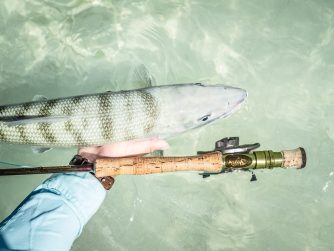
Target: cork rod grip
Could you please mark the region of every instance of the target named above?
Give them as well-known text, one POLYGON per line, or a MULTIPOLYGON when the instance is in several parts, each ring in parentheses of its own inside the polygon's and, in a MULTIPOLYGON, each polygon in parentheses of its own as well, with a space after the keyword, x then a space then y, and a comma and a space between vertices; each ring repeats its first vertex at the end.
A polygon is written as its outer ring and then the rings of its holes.
POLYGON ((282 151, 283 159, 282 167, 285 168, 298 168, 296 169, 304 168, 306 164, 307 159, 306 158, 306 153, 304 149, 304 148, 299 147, 299 148, 292 150, 286 150, 282 151))
POLYGON ((222 154, 219 152, 213 152, 195 156, 169 157, 131 157, 109 158, 100 158, 95 161, 95 176, 98 177, 110 176, 125 175, 139 175, 159 173, 182 171, 200 171, 217 172, 221 171, 223 163, 222 162, 222 154))

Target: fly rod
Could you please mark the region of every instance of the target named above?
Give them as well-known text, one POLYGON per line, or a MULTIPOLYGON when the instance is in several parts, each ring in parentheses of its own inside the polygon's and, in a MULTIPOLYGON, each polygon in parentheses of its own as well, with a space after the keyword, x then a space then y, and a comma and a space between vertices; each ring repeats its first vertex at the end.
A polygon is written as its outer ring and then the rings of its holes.
POLYGON ((74 157, 68 166, 39 167, 23 168, 12 168, 0 169, 0 175, 44 174, 49 173, 76 172, 92 172, 98 178, 122 175, 142 175, 162 173, 182 171, 199 171, 204 178, 214 175, 228 172, 278 168, 295 168, 297 169, 304 168, 306 164, 306 154, 304 149, 300 147, 293 150, 286 150, 275 152, 270 150, 260 151, 253 151, 261 145, 259 143, 244 145, 239 145, 239 137, 232 137, 228 138, 224 138, 216 142, 214 151, 198 152, 198 155, 190 156, 164 157, 140 157, 138 156, 132 157, 99 158, 92 164, 78 154, 74 157))

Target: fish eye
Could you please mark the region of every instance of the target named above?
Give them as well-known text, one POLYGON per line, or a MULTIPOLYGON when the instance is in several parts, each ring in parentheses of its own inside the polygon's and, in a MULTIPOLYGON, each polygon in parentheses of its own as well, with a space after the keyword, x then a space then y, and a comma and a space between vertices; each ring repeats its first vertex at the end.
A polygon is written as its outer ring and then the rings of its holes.
POLYGON ((208 120, 211 115, 212 114, 208 114, 204 116, 199 119, 199 121, 200 121, 204 122, 208 120))

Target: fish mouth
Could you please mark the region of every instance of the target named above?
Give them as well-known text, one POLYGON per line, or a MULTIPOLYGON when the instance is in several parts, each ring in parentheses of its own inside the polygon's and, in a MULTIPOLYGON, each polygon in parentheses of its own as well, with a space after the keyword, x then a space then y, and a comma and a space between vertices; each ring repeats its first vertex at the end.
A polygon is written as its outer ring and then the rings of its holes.
POLYGON ((246 101, 246 100, 248 96, 248 95, 247 91, 244 91, 244 96, 238 101, 233 105, 229 105, 229 109, 231 109, 227 112, 222 114, 219 118, 225 118, 231 115, 241 109, 241 108, 246 101))

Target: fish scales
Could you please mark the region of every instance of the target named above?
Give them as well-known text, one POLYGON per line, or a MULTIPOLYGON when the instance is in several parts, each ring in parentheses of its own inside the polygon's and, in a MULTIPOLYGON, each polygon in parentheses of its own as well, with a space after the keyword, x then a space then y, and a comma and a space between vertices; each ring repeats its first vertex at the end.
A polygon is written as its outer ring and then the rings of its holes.
POLYGON ((145 128, 150 124, 154 123, 156 113, 144 112, 142 111, 152 111, 152 107, 147 107, 147 104, 152 105, 157 105, 152 96, 144 91, 127 91, 129 92, 110 93, 81 96, 77 97, 36 102, 32 102, 16 105, 0 106, 0 117, 21 116, 36 116, 55 117, 55 121, 23 124, 12 126, 6 125, 6 123, 0 123, 0 139, 5 142, 12 143, 28 144, 51 147, 56 146, 79 146, 98 145, 118 141, 127 140, 136 137, 144 137, 145 128), (148 103, 147 99, 151 99, 148 103))

